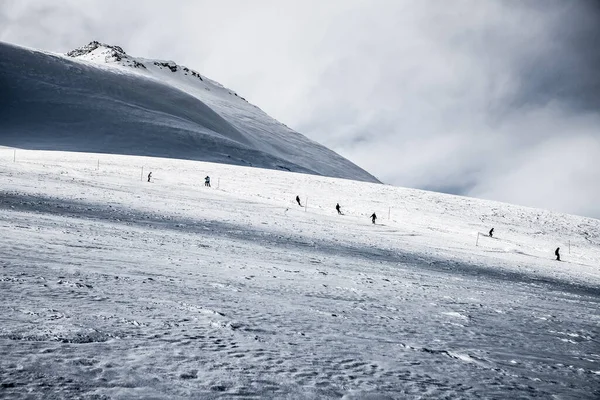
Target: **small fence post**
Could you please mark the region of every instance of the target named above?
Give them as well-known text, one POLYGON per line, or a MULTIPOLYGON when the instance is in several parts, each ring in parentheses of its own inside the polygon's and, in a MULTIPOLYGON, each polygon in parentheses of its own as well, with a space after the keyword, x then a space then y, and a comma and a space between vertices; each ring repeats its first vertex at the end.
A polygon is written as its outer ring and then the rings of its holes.
POLYGON ((306 197, 305 204, 305 213, 307 211, 308 197, 306 197))
POLYGON ((97 166, 97 170, 99 170, 99 160, 98 158, 97 166))
POLYGON ((389 207, 388 210, 388 220, 390 220, 391 211, 391 207, 389 207))
POLYGON ((14 149, 13 163, 14 162, 16 162, 16 149, 14 149))
POLYGON ((140 178, 143 183, 143 169, 144 169, 142 165, 141 170, 141 178, 140 178))
POLYGON ((476 248, 478 245, 478 241, 480 233, 478 231, 477 235, 476 244, 476 248))

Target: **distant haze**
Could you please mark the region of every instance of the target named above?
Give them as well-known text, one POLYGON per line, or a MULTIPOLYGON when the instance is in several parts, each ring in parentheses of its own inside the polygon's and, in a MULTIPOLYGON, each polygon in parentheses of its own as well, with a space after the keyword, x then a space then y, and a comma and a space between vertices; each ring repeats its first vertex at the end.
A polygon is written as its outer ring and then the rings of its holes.
POLYGON ((61 53, 95 40, 118 45, 133 56, 168 59, 195 69, 234 90, 282 122, 343 155, 389 184, 492 199, 600 218, 600 2, 580 0, 499 1, 307 0, 299 1, 189 0, 169 1, 61 0, 51 1, 3 0, 0 4, 0 40, 61 53))

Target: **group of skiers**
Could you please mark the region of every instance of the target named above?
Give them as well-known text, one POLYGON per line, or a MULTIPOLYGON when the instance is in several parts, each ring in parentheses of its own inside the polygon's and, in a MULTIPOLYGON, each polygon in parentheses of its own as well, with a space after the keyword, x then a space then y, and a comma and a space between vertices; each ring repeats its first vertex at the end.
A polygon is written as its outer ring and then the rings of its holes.
MULTIPOLYGON (((561 261, 560 258, 560 247, 555 250, 556 261, 561 261)), ((377 217, 375 211, 369 218, 371 219, 373 224, 377 223, 376 222, 377 217)), ((341 208, 338 202, 335 207, 336 211, 337 211, 338 215, 345 215, 341 212, 341 208)), ((296 195, 296 200, 299 206, 303 207, 302 203, 301 205, 300 197, 296 195)), ((493 237, 494 232, 494 228, 491 228, 489 232, 489 237, 493 237)))
MULTIPOLYGON (((560 247, 556 248, 554 255, 555 253, 556 259, 557 261, 561 261, 560 258, 560 247)), ((493 237, 494 229, 495 228, 491 228, 491 230, 489 232, 489 237, 493 237)))
MULTIPOLYGON (((344 215, 341 210, 341 206, 337 202, 335 208, 339 216, 340 215, 344 215)), ((377 217, 375 212, 369 217, 373 224, 376 224, 377 217)), ((560 262, 560 246, 555 251, 556 260, 560 262)), ((206 175, 205 180, 205 187, 211 187, 210 181, 210 177, 206 175)), ((298 194, 296 197, 296 201, 300 207, 304 207, 301 202, 300 196, 298 194)), ((493 237, 494 232, 494 228, 491 228, 489 232, 489 237, 493 237)), ((148 182, 151 182, 152 172, 147 175, 148 182)))
MULTIPOLYGON (((335 207, 336 211, 337 211, 338 215, 344 215, 341 210, 341 207, 338 202, 335 207)), ((377 217, 375 211, 369 218, 371 219, 373 224, 377 223, 376 222, 377 217)), ((300 197, 297 194, 296 199, 296 201, 300 207, 304 207, 301 203, 300 197)))
MULTIPOLYGON (((211 187, 210 181, 210 177, 208 176, 206 176, 205 179, 205 186, 207 187, 211 187)), ((151 182, 152 175, 152 171, 151 173, 150 171, 147 177, 147 182, 151 182)))
MULTIPOLYGON (((369 218, 371 219, 373 224, 377 223, 376 222, 377 217, 375 211, 369 218)), ((340 203, 337 203, 335 208, 339 215, 345 215, 341 212, 341 208, 339 204, 340 203)))

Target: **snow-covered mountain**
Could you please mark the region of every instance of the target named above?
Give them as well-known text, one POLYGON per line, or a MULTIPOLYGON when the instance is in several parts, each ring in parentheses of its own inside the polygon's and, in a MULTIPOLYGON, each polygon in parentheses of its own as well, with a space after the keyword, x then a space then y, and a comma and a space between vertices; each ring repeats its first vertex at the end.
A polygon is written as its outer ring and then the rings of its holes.
POLYGON ((115 155, 0 149, 0 398, 21 399, 453 399, 600 399, 600 220, 482 200, 313 175, 184 160, 115 155), (153 172, 153 182, 141 181, 140 167, 153 172), (207 174, 213 178, 213 188, 204 187, 201 179, 207 174), (562 262, 554 261, 555 248, 561 247, 562 262), (368 218, 374 211, 379 217, 374 226, 368 218), (304 209, 293 200, 300 194, 304 209), (333 208, 339 201, 343 216, 333 208), (495 236, 486 234, 494 226, 495 236))
POLYGON ((600 220, 483 200, 383 185, 348 161, 279 124, 235 94, 198 73, 174 63, 133 58, 117 47, 94 43, 63 56, 0 44, 0 145, 32 149, 0 149, 0 398, 168 399, 286 398, 290 399, 513 398, 599 399, 600 395, 600 220), (204 187, 203 176, 211 175, 214 187, 204 187), (561 248, 562 261, 554 260, 555 248, 561 248), (368 217, 374 212, 379 218, 374 225, 368 217), (304 208, 294 201, 299 194, 304 208))
POLYGON ((0 42, 0 145, 30 149, 81 151, 180 158, 284 170, 364 181, 378 182, 376 178, 341 156, 275 120, 234 92, 211 80, 196 71, 169 61, 152 60, 130 57, 121 47, 92 42, 87 45, 62 55, 28 49, 0 42))

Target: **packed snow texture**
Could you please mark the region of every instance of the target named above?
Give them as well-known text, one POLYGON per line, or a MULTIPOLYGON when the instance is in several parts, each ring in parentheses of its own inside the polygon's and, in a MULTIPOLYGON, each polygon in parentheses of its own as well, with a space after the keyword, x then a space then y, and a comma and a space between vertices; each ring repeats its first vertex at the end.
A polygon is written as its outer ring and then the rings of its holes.
POLYGON ((0 145, 30 149, 77 151, 179 158, 283 170, 373 182, 377 179, 341 156, 278 122, 234 92, 188 68, 169 61, 149 60, 130 57, 119 47, 93 42, 64 56, 15 46, 0 42, 0 145))
POLYGON ((600 394, 600 288, 600 224, 598 220, 499 203, 348 180, 211 163, 144 157, 0 149, 0 294, 0 397, 37 399, 212 398, 368 399, 405 398, 598 398, 600 394), (555 247, 561 246, 563 262, 554 261, 555 247), (379 218, 374 226, 368 217, 375 211, 379 218), (212 187, 204 187, 204 176, 211 176, 212 187), (495 238, 482 235, 494 226, 495 238), (305 209, 295 203, 298 194, 305 209), (339 201, 343 216, 334 209, 339 201))

